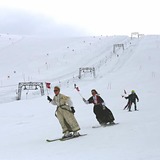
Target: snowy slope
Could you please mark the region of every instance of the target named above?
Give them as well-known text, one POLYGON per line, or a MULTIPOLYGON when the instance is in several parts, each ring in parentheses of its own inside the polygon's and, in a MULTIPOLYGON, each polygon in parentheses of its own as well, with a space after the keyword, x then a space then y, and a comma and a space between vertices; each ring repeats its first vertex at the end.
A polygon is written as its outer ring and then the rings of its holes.
MULTIPOLYGON (((106 57, 111 59, 110 56, 113 49, 113 44, 116 43, 129 43, 129 39, 127 36, 99 37, 82 37, 66 39, 58 39, 42 37, 32 37, 24 36, 19 40, 17 37, 9 35, 3 35, 0 39, 4 41, 9 44, 5 46, 5 49, 1 50, 0 54, 1 58, 1 72, 0 79, 2 91, 0 95, 4 97, 10 91, 14 97, 12 96, 9 101, 15 100, 17 86, 19 82, 29 81, 41 81, 43 82, 48 81, 57 83, 62 82, 66 83, 68 80, 72 81, 76 78, 77 79, 80 67, 90 67, 99 65, 106 57), (17 40, 18 43, 11 44, 6 40, 11 37, 17 40)), ((3 43, 1 47, 3 49, 3 43)), ((3 102, 3 100, 0 101, 3 102)))
MULTIPOLYGON (((158 104, 160 73, 160 58, 159 54, 160 50, 160 36, 156 35, 152 36, 150 35, 131 40, 128 36, 96 37, 81 37, 55 40, 41 37, 27 37, 13 36, 17 43, 13 44, 8 42, 7 35, 3 35, 3 43, 1 43, 0 62, 1 66, 0 109, 1 142, 0 149, 0 159, 5 160, 45 160, 57 159, 60 160, 68 159, 87 160, 99 159, 126 160, 160 160, 160 131, 159 127, 160 120, 159 116, 160 110, 158 104), (81 133, 87 133, 87 136, 72 140, 63 142, 46 143, 44 139, 51 138, 56 138, 62 136, 60 125, 54 115, 55 107, 48 103, 45 96, 41 97, 39 92, 29 91, 28 96, 23 90, 22 101, 15 101, 17 85, 19 81, 48 81, 52 83, 52 87, 61 81, 61 92, 71 97, 73 101, 76 111, 75 115, 81 127, 81 133), (110 127, 93 129, 92 126, 98 124, 92 111, 92 105, 85 105, 80 97, 73 87, 74 82, 79 86, 81 94, 87 99, 90 95, 90 90, 95 87, 105 101, 107 106, 111 109, 119 125, 110 127), (121 97, 125 88, 129 94, 132 89, 136 91, 140 99, 138 106, 139 111, 130 113, 122 109, 128 101, 121 97), (96 79, 87 74, 82 80, 77 80, 73 81, 73 76, 78 76, 78 67, 93 66, 96 68, 96 79), (113 44, 118 43, 125 43, 125 50, 119 49, 113 55, 113 44), (70 83, 66 86, 66 80, 70 83)), ((49 96, 53 96, 52 90, 49 96)))

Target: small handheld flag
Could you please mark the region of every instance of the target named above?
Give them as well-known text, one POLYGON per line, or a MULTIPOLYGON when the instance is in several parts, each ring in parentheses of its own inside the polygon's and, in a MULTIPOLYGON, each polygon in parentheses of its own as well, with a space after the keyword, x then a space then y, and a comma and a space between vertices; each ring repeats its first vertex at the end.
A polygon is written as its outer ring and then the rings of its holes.
POLYGON ((51 83, 46 82, 46 88, 49 89, 51 88, 51 85, 50 87, 51 83))
POLYGON ((47 97, 49 94, 48 90, 51 89, 51 83, 47 82, 45 82, 46 86, 47 93, 47 97))
POLYGON ((74 83, 74 88, 78 91, 79 95, 83 98, 83 96, 81 95, 79 87, 75 84, 74 83))

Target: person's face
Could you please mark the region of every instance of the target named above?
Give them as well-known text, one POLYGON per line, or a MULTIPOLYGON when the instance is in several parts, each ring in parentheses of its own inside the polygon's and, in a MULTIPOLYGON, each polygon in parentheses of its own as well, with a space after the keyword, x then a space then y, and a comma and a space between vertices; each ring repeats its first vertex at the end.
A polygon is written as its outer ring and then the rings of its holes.
POLYGON ((97 94, 96 93, 95 91, 91 91, 91 92, 93 96, 97 94))
POLYGON ((58 88, 54 88, 54 91, 55 95, 58 95, 60 91, 58 88))

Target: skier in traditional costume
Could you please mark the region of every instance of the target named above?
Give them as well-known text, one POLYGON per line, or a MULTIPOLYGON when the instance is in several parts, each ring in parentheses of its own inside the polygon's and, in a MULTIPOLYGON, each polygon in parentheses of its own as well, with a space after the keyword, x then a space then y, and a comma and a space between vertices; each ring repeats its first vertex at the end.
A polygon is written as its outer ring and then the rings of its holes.
POLYGON ((54 90, 55 95, 52 100, 48 95, 47 98, 51 104, 56 105, 57 105, 56 116, 58 118, 59 122, 60 123, 64 134, 62 138, 75 137, 79 136, 80 135, 78 131, 80 130, 79 124, 78 123, 74 115, 75 110, 74 109, 73 104, 70 98, 71 97, 69 97, 65 95, 60 93, 60 89, 57 85, 56 87, 55 85, 54 90))
POLYGON ((101 126, 105 126, 108 124, 106 123, 115 124, 114 121, 115 120, 113 115, 111 111, 105 106, 105 102, 104 101, 100 96, 95 89, 92 89, 91 92, 92 96, 87 100, 84 98, 83 97, 83 101, 87 104, 93 103, 94 104, 93 111, 96 116, 97 121, 98 121, 101 126))

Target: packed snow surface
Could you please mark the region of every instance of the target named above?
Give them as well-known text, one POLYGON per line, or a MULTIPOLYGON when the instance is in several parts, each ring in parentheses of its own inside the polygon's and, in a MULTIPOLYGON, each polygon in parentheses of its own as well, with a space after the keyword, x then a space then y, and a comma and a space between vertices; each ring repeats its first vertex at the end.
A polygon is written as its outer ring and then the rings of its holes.
POLYGON ((158 95, 160 95, 160 89, 159 85, 160 79, 160 35, 145 35, 138 38, 134 37, 133 39, 127 36, 110 36, 88 37, 81 37, 58 39, 42 37, 1 34, 0 37, 0 120, 1 132, 0 140, 0 160, 49 160, 53 159, 58 160, 96 160, 100 159, 117 160, 160 160, 160 111, 158 95), (51 105, 46 99, 47 93, 53 98, 53 88, 56 84, 61 87, 61 93, 70 96, 73 102, 76 111, 75 116, 81 128, 80 133, 87 133, 87 136, 81 137, 64 142, 58 141, 47 144, 46 139, 54 139, 62 136, 62 131, 59 123, 55 115, 56 106, 51 105), (120 124, 113 126, 93 129, 92 126, 98 125, 93 110, 93 105, 86 105, 82 100, 82 96, 87 99, 91 96, 91 89, 96 89, 105 102, 107 107, 112 111, 116 120, 120 124), (36 90, 22 90, 21 100, 17 101, 18 82, 43 82, 45 91, 45 95, 41 97, 40 89, 36 90), (140 100, 137 105, 139 111, 134 111, 134 106, 132 106, 132 112, 123 109, 127 102, 122 96, 125 89, 129 95, 131 90, 135 90, 140 100), (82 73, 81 79, 78 78, 79 74, 79 67, 95 67, 95 78, 92 72, 86 73, 82 73), (113 53, 113 44, 124 44, 124 49, 118 46, 113 53), (45 82, 51 83, 51 89, 49 90, 45 87, 45 82), (80 92, 74 89, 74 83, 79 87, 80 92))

